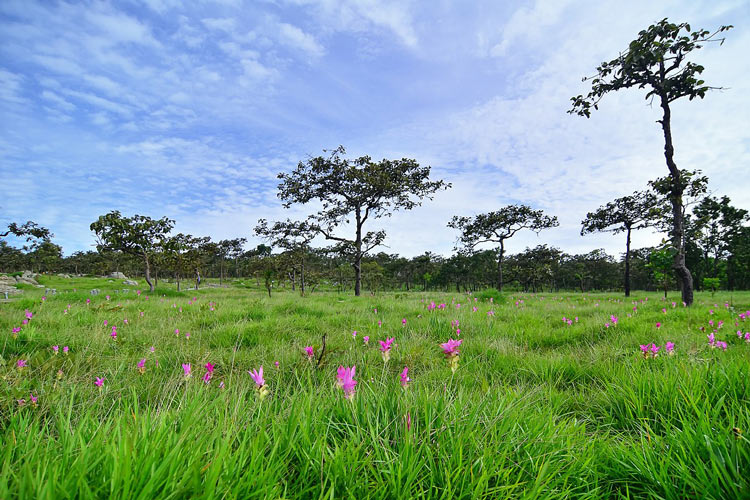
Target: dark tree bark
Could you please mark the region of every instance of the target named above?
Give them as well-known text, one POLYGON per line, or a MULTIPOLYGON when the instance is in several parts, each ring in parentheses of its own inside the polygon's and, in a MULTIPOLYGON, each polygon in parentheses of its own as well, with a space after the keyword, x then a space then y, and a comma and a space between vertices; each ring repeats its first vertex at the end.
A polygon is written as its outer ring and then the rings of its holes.
POLYGON ((629 225, 627 228, 626 246, 625 261, 625 277, 624 282, 625 296, 628 297, 630 296, 630 256, 631 234, 631 228, 629 225))
POLYGON ((149 259, 147 254, 144 254, 145 270, 145 279, 148 285, 149 285, 150 291, 152 294, 154 291, 154 286, 151 280, 150 271, 150 264, 149 259))
MULTIPOLYGON (((670 199, 672 206, 673 223, 672 234, 672 244, 676 252, 674 258, 673 267, 680 283, 682 301, 689 306, 693 303, 693 280, 690 272, 686 265, 685 254, 683 208, 682 199, 684 188, 681 181, 681 174, 674 160, 674 150, 671 131, 671 111, 669 105, 668 96, 664 90, 661 94, 661 105, 663 112, 663 118, 661 122, 664 134, 665 144, 664 152, 672 183, 670 194, 670 199)), ((664 71, 663 62, 660 68, 664 71)))

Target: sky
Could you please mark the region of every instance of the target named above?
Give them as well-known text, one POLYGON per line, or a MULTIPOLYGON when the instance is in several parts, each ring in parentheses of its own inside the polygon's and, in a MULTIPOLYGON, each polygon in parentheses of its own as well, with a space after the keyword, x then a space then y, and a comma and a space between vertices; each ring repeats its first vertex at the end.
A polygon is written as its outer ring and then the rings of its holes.
MULTIPOLYGON (((581 77, 593 74, 598 63, 615 58, 642 29, 663 18, 708 29, 732 23, 724 44, 708 44, 692 58, 705 66, 705 82, 724 89, 712 92, 703 100, 673 102, 673 133, 678 167, 703 170, 715 195, 728 195, 735 206, 750 209, 748 182, 750 151, 750 2, 746 0, 673 1, 539 0, 532 1, 242 0, 152 0, 45 2, 3 0, 0 4, 0 224, 31 220, 51 229, 65 254, 93 248, 90 223, 109 211, 176 219, 176 231, 217 239, 247 237, 249 248, 261 242, 251 232, 258 219, 304 218, 314 207, 283 208, 277 196, 278 172, 289 172, 300 162, 343 144, 351 157, 413 158, 453 186, 416 209, 372 222, 367 229, 387 229, 384 251, 413 257, 427 251, 450 256, 458 234, 445 226, 453 215, 474 215, 521 202, 558 217, 561 226, 539 233, 519 233, 505 245, 511 254, 539 244, 554 245, 571 254, 602 248, 614 256, 624 251, 624 235, 579 235, 585 214, 616 198, 645 188, 649 180, 666 175, 659 107, 644 101, 644 91, 630 90, 607 95, 590 119, 567 114, 571 97, 589 91, 581 77)), ((656 244, 664 236, 645 230, 633 235, 633 248, 656 244)))

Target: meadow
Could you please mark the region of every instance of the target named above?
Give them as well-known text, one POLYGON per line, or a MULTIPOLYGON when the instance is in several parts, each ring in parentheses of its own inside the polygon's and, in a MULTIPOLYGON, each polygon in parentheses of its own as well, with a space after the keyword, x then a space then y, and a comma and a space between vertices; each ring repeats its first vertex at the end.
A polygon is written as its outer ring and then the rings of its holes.
POLYGON ((225 288, 176 291, 171 285, 137 293, 107 279, 40 277, 40 282, 58 292, 43 299, 44 290, 27 287, 22 296, 0 306, 0 378, 0 498, 467 498, 750 498, 750 406, 749 402, 750 292, 698 293, 694 307, 682 308, 677 291, 665 300, 657 293, 634 292, 628 300, 620 294, 383 293, 359 297, 323 291, 304 298, 287 290, 267 296, 264 291, 237 281, 225 288), (354 367, 355 384, 336 382, 340 367, 354 367), (263 387, 251 372, 263 366, 263 387), (463 341, 459 346, 440 347, 450 339, 463 341), (388 350, 379 342, 394 339, 388 350))

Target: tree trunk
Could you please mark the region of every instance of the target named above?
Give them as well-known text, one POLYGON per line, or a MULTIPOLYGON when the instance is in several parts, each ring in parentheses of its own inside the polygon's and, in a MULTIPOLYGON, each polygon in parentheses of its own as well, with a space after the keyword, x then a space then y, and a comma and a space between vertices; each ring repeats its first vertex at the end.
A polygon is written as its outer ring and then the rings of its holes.
POLYGON ((498 291, 502 292, 503 284, 503 267, 502 267, 504 255, 504 243, 502 239, 500 241, 500 249, 498 257, 498 263, 497 267, 498 273, 497 279, 498 291))
POLYGON ((300 286, 301 296, 305 297, 304 296, 305 292, 305 279, 304 275, 305 271, 304 262, 304 255, 301 259, 300 264, 300 286))
POLYGON ((355 246, 356 250, 355 257, 355 261, 353 265, 355 272, 355 296, 360 296, 361 292, 361 270, 362 250, 361 252, 362 244, 362 224, 360 210, 358 207, 356 213, 356 218, 357 228, 355 246))
POLYGON ((626 250, 625 257, 625 278, 624 280, 625 296, 628 297, 630 296, 630 256, 631 234, 631 227, 627 226, 626 250))
MULTIPOLYGON (((674 151, 671 132, 671 112, 666 92, 662 91, 661 96, 661 106, 663 110, 663 118, 661 122, 664 134, 665 142, 664 154, 671 178, 670 200, 672 204, 673 221, 672 244, 676 251, 673 264, 673 268, 677 274, 680 284, 682 300, 688 307, 693 304, 693 280, 690 272, 686 265, 685 258, 684 227, 682 196, 684 189, 681 184, 681 174, 674 161, 674 151)), ((662 72, 664 67, 662 62, 662 72)))
POLYGON ((201 280, 200 272, 197 268, 195 272, 196 274, 196 279, 195 290, 198 290, 201 280))
POLYGON ((144 257, 145 267, 145 279, 148 285, 149 285, 150 291, 152 294, 154 291, 154 286, 151 281, 150 270, 150 265, 147 253, 142 256, 144 257))

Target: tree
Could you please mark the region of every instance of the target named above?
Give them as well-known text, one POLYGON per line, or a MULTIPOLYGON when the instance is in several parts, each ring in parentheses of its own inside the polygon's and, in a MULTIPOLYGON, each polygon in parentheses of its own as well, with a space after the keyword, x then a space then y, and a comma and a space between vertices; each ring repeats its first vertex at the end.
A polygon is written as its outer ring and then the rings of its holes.
POLYGON ((665 299, 667 296, 670 281, 670 274, 669 272, 672 268, 674 259, 673 254, 675 248, 665 245, 660 248, 655 250, 650 254, 648 268, 652 270, 654 280, 662 286, 665 299))
POLYGON ((146 216, 135 215, 131 218, 123 217, 119 211, 113 211, 105 215, 100 216, 97 221, 91 224, 90 228, 97 236, 97 251, 116 250, 141 258, 145 267, 145 279, 153 293, 155 287, 151 281, 150 268, 150 258, 166 238, 174 225, 174 221, 165 217, 156 220, 146 216))
POLYGON ((420 167, 416 160, 410 159, 373 161, 369 155, 353 159, 344 159, 345 149, 341 145, 327 157, 319 156, 300 163, 292 173, 281 173, 277 176, 281 181, 278 195, 287 209, 295 203, 304 204, 317 199, 323 207, 307 221, 315 231, 327 239, 338 242, 337 249, 349 256, 355 272, 355 297, 361 294, 361 266, 363 256, 383 242, 386 234, 384 230, 364 232, 364 226, 368 219, 376 219, 387 216, 398 210, 410 210, 440 189, 447 189, 450 185, 441 180, 429 181, 430 167, 420 167), (333 233, 337 228, 349 222, 350 217, 354 218, 354 238, 346 238, 333 233))
POLYGON ((722 26, 712 33, 706 30, 691 31, 688 23, 674 24, 664 19, 640 32, 637 38, 630 43, 628 49, 618 57, 597 67, 597 75, 583 80, 591 80, 592 88, 586 96, 580 95, 571 98, 573 105, 569 113, 589 117, 592 109, 598 109, 598 103, 607 93, 629 88, 647 89, 646 99, 658 98, 663 114, 660 122, 665 140, 664 154, 671 182, 669 195, 673 212, 672 244, 675 249, 673 267, 679 278, 683 302, 690 306, 693 301, 693 278, 685 263, 685 254, 682 200, 684 185, 681 179, 681 173, 674 160, 674 149, 671 127, 671 103, 685 96, 692 100, 697 97, 704 98, 707 91, 716 88, 708 86, 699 77, 705 67, 686 60, 691 51, 699 49, 707 42, 725 40, 716 36, 733 26, 722 26))
POLYGON ((259 219, 258 224, 254 229, 256 235, 263 238, 273 246, 281 248, 289 252, 294 259, 299 263, 300 275, 300 291, 303 297, 305 293, 305 256, 309 249, 309 243, 314 239, 317 234, 316 228, 307 221, 292 221, 288 219, 285 221, 276 221, 270 227, 265 219, 259 219))
POLYGON ((505 241, 513 236, 522 229, 528 229, 538 233, 544 229, 555 227, 559 225, 557 218, 544 215, 543 210, 534 210, 526 205, 521 204, 517 205, 509 205, 497 211, 477 215, 473 217, 464 217, 454 216, 447 226, 462 231, 458 241, 468 250, 473 250, 477 245, 488 242, 497 243, 499 247, 497 253, 497 289, 502 292, 503 282, 503 261, 505 253, 505 241))
POLYGON ((625 296, 629 298, 631 289, 630 282, 630 255, 631 231, 655 225, 653 218, 657 200, 655 195, 647 191, 643 191, 619 198, 600 207, 594 212, 589 212, 582 222, 581 235, 596 232, 611 232, 615 234, 626 232, 626 245, 624 282, 625 296))
POLYGON ((34 250, 40 243, 49 242, 54 235, 48 229, 43 227, 32 221, 27 221, 26 223, 20 224, 13 222, 8 224, 6 232, 0 233, 0 238, 5 238, 12 235, 18 238, 23 238, 28 243, 33 243, 29 246, 24 246, 24 250, 34 250))
POLYGON ((748 218, 748 210, 738 209, 730 205, 730 200, 726 195, 719 199, 709 196, 702 199, 693 211, 699 236, 697 242, 703 252, 706 268, 709 263, 709 255, 713 256, 712 269, 712 277, 717 278, 719 261, 728 254, 733 242, 748 218))

